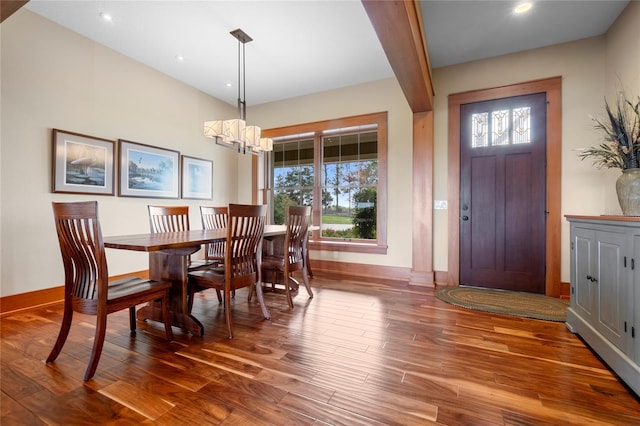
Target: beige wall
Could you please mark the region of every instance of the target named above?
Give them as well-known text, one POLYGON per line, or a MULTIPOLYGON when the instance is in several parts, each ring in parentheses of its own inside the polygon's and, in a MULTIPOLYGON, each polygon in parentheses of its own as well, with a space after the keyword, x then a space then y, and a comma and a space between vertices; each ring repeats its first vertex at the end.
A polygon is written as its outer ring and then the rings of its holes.
POLYGON ((411 268, 411 186, 412 166, 412 113, 397 82, 394 78, 286 100, 260 105, 250 108, 248 114, 258 120, 263 128, 271 128, 369 113, 388 111, 388 251, 386 255, 337 252, 312 252, 312 256, 319 259, 411 268))
MULTIPOLYGON (((147 203, 188 204, 192 207, 192 224, 198 228, 197 201, 163 200, 56 194, 50 192, 51 160, 51 127, 112 139, 120 138, 179 150, 184 154, 214 160, 214 204, 251 201, 250 159, 213 145, 200 134, 203 120, 236 114, 234 108, 22 9, 0 25, 1 58, 0 183, 0 297, 62 285, 63 275, 50 206, 51 201, 98 199, 104 235, 147 231, 147 203)), ((602 110, 602 99, 617 74, 623 75, 637 94, 640 85, 637 54, 640 2, 632 2, 607 36, 434 70, 435 98, 435 126, 434 193, 437 200, 447 199, 447 95, 454 93, 561 75, 563 80, 562 214, 584 214, 620 213, 613 189, 616 172, 595 170, 588 162, 579 162, 574 149, 597 143, 600 135, 593 131, 589 116, 602 110)), ((358 263, 411 267, 411 113, 395 78, 248 108, 249 120, 265 128, 389 110, 389 140, 388 255, 313 253, 314 257, 358 263)), ((447 270, 447 210, 434 211, 434 269, 447 270)), ((108 250, 111 275, 147 268, 145 254, 108 250)), ((562 281, 568 281, 568 225, 563 221, 562 281)))
MULTIPOLYGON (((0 177, 2 184, 0 196, 1 264, 0 297, 62 285, 63 271, 52 217, 51 202, 98 199, 103 235, 147 232, 148 228, 146 205, 151 203, 191 205, 191 227, 200 228, 198 207, 202 202, 191 200, 171 200, 59 194, 50 193, 51 159, 51 129, 56 128, 114 140, 119 138, 178 150, 187 155, 214 160, 214 204, 251 201, 238 195, 238 154, 214 145, 202 135, 202 122, 209 119, 236 115, 235 107, 224 103, 59 26, 23 8, 1 24, 1 114, 0 177)), ((141 253, 107 250, 110 275, 147 269, 147 256, 141 253)))
MULTIPOLYGON (((447 119, 448 94, 500 86, 556 76, 562 76, 562 263, 561 280, 569 282, 569 225, 564 219, 565 214, 621 214, 615 193, 615 180, 620 172, 613 170, 599 170, 591 166, 591 161, 579 161, 576 149, 600 143, 600 134, 594 131, 590 116, 597 116, 603 112, 603 97, 611 91, 618 77, 636 96, 639 92, 640 34, 637 29, 640 25, 640 2, 631 2, 607 35, 475 62, 434 69, 435 103, 435 130, 434 199, 447 199, 447 119)), ((436 210, 434 216, 434 270, 446 270, 448 241, 447 226, 447 211, 436 210)))
MULTIPOLYGON (((436 199, 447 199, 447 174, 448 116, 447 111, 449 94, 494 87, 562 75, 562 214, 573 213, 601 213, 602 195, 594 193, 591 188, 597 183, 598 177, 587 164, 579 161, 574 149, 596 143, 596 135, 591 130, 589 115, 599 110, 604 88, 604 38, 600 37, 500 57, 492 59, 468 63, 434 70, 435 99, 435 170, 434 195, 436 199)), ((442 249, 434 250, 434 269, 447 271, 447 211, 437 211, 434 220, 434 245, 442 249)), ((565 248, 568 244, 568 223, 563 220, 562 246, 563 250, 562 281, 568 281, 569 275, 567 252, 565 248)))
POLYGON ((606 90, 607 98, 613 99, 618 91, 623 90, 630 96, 640 96, 640 1, 631 1, 606 34, 606 90))

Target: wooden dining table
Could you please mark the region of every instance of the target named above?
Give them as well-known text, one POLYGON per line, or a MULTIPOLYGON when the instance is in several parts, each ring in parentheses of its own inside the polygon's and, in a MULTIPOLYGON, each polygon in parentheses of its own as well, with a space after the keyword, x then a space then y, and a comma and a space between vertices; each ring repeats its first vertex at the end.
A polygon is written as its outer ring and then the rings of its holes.
MULTIPOLYGON (((196 230, 160 233, 151 233, 104 237, 104 244, 105 248, 149 252, 149 279, 171 282, 170 307, 173 325, 199 336, 203 335, 204 328, 201 322, 188 311, 188 270, 189 256, 198 251, 205 244, 226 239, 227 229, 214 229, 212 230, 196 230)), ((157 321, 162 321, 161 307, 150 304, 141 308, 137 313, 137 320, 151 319, 157 321)), ((286 231, 286 225, 265 225, 264 238, 267 239, 285 235, 286 231)), ((265 306, 261 306, 265 317, 269 316, 265 306)))

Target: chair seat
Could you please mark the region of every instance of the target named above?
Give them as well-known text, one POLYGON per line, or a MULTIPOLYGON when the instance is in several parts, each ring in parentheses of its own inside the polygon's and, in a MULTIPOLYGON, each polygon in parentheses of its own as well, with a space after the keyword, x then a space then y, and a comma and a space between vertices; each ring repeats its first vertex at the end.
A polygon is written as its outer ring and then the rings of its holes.
POLYGON ((189 272, 194 271, 201 269, 205 269, 219 266, 224 260, 213 259, 208 260, 192 260, 189 262, 188 269, 189 272))
POLYGON ((262 259, 261 266, 263 269, 274 270, 279 270, 284 268, 284 257, 280 256, 269 255, 265 255, 262 259))
POLYGON ((220 267, 209 268, 200 270, 190 271, 189 274, 190 277, 194 277, 198 279, 203 279, 210 280, 218 282, 219 281, 224 282, 225 277, 224 272, 225 274, 224 266, 218 266, 220 267))
POLYGON ((109 284, 107 300, 109 304, 117 303, 119 299, 127 298, 134 294, 140 295, 143 297, 148 294, 163 290, 171 287, 171 283, 143 279, 135 277, 131 277, 115 281, 109 284))

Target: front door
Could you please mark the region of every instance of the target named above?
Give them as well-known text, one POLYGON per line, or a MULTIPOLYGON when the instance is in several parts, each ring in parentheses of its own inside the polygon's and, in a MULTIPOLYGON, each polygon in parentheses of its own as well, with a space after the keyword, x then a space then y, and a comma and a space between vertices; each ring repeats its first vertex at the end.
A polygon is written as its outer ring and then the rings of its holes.
POLYGON ((546 93, 540 93, 461 105, 460 224, 460 284, 537 293, 545 293, 546 153, 546 93))

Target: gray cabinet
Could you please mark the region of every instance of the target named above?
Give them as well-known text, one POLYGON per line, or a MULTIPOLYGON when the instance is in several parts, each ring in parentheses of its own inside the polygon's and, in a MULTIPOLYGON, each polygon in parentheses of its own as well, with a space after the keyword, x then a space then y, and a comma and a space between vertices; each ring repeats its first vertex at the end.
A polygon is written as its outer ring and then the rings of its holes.
POLYGON ((571 331, 580 335, 583 339, 636 393, 640 394, 640 336, 638 332, 640 325, 640 265, 636 265, 640 259, 640 220, 635 218, 617 217, 566 216, 571 224, 571 304, 567 314, 567 326, 571 331))

